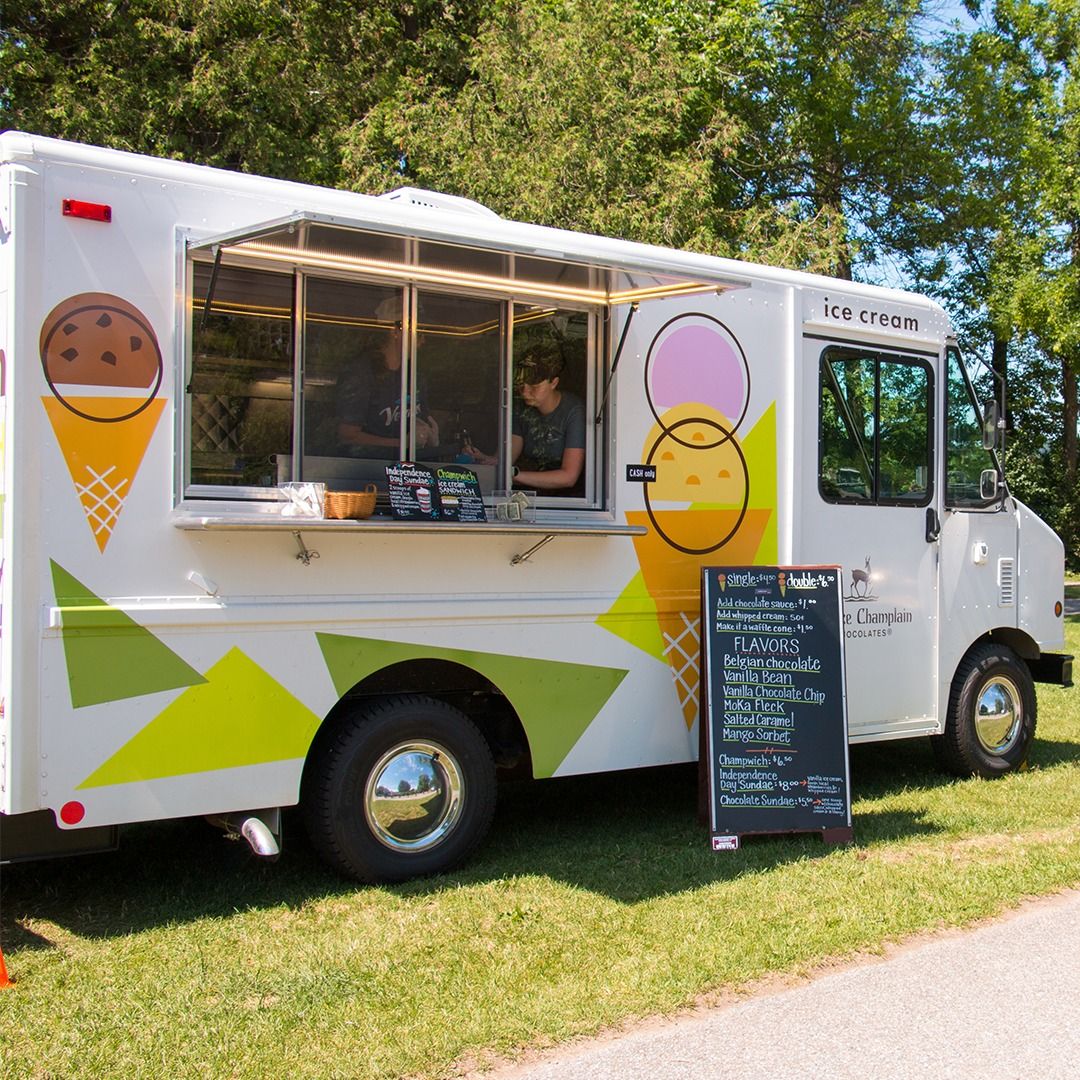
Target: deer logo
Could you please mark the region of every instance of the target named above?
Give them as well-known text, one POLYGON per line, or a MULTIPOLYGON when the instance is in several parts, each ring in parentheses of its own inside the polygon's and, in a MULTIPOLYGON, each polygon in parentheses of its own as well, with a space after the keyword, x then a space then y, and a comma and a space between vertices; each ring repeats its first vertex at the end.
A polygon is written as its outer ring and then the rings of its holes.
POLYGON ((866 599, 870 597, 871 583, 871 557, 867 556, 862 570, 852 569, 852 583, 850 593, 851 599, 866 599))

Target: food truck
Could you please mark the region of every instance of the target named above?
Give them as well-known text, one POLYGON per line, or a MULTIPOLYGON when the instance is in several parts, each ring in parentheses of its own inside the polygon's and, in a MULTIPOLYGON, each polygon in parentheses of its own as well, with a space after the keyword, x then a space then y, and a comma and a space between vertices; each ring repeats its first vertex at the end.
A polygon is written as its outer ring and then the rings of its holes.
POLYGON ((2 540, 0 650, 0 842, 5 860, 107 846, 124 823, 201 815, 273 855, 283 808, 299 806, 316 848, 340 871, 366 881, 394 880, 447 869, 477 847, 493 816, 499 770, 545 778, 692 761, 699 755, 700 571, 708 565, 841 566, 850 742, 930 736, 949 770, 990 777, 1022 767, 1036 731, 1035 681, 1069 682, 1063 647, 1063 544, 1005 487, 997 413, 978 402, 944 310, 920 295, 507 220, 466 199, 407 188, 374 198, 10 132, 0 135, 0 415, 2 540), (403 514, 386 477, 403 466, 436 478, 472 476, 481 511, 470 516, 416 488, 403 514), (522 466, 523 423, 539 422, 541 392, 573 412, 554 464, 522 466), (332 493, 368 495, 353 517, 328 517, 332 493))

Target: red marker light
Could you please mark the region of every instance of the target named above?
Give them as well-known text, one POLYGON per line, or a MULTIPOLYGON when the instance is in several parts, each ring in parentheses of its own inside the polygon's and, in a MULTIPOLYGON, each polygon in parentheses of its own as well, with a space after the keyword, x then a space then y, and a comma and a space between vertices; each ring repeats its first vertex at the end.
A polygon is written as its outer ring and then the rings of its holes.
POLYGON ((72 199, 63 199, 62 204, 63 215, 103 222, 111 222, 112 211, 111 206, 72 199))
POLYGON ((63 822, 68 825, 75 825, 80 823, 85 815, 85 807, 80 802, 72 801, 65 804, 60 811, 60 817, 63 822))

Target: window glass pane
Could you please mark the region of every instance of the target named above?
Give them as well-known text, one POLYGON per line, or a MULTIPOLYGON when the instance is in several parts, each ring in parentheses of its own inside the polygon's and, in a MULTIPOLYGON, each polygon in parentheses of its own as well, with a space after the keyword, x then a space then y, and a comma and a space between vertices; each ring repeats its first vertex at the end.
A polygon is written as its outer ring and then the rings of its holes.
POLYGON ((210 313, 202 326, 202 310, 210 278, 210 266, 196 263, 194 270, 193 356, 190 395, 190 482, 196 484, 267 486, 276 482, 275 457, 292 453, 293 375, 292 276, 222 266, 217 276, 210 313))
POLYGON ((428 270, 441 270, 490 277, 503 278, 507 277, 510 256, 500 252, 477 249, 428 241, 421 241, 418 246, 420 266, 428 270))
POLYGON ((821 370, 820 400, 821 452, 819 487, 825 498, 870 502, 874 498, 875 396, 875 361, 870 358, 854 356, 836 356, 823 359, 821 370))
POLYGON ((406 242, 404 238, 389 234, 370 233, 352 229, 344 229, 326 225, 310 224, 305 231, 299 230, 294 234, 277 234, 274 238, 274 246, 288 246, 291 240, 294 246, 303 247, 311 253, 338 258, 355 259, 398 266, 406 264, 406 242))
POLYGON ((564 288, 589 289, 601 289, 606 282, 602 278, 606 275, 600 275, 592 268, 551 259, 536 258, 519 255, 515 257, 515 278, 526 282, 552 284, 564 288))
POLYGON ((465 464, 476 471, 485 494, 504 484, 497 481, 502 427, 499 409, 506 302, 421 290, 417 295, 416 386, 420 414, 416 427, 416 456, 420 461, 465 464))
POLYGON ((878 496, 881 500, 921 503, 928 499, 930 478, 930 386, 929 371, 921 365, 883 360, 879 363, 879 473, 878 496))
POLYGON ((402 289, 308 277, 305 290, 304 371, 303 427, 304 453, 300 476, 304 480, 325 482, 331 489, 350 490, 372 481, 385 489, 385 463, 401 458, 402 344, 402 289))
POLYGON ((980 476, 982 470, 995 467, 992 456, 982 445, 982 427, 976 405, 972 399, 962 370, 959 354, 954 348, 948 351, 948 375, 946 393, 946 504, 950 506, 984 506, 988 504, 980 496, 980 476))
POLYGON ((582 497, 586 492, 586 469, 591 427, 587 413, 589 398, 589 314, 542 305, 515 305, 513 373, 514 389, 511 447, 511 458, 520 473, 514 481, 519 487, 536 489, 539 495, 582 497))

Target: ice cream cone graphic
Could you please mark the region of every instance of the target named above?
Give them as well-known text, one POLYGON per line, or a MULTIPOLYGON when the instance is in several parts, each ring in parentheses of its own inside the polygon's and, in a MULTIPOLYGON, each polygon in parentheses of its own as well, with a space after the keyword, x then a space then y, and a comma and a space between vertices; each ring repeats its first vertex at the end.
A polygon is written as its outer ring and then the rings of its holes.
MULTIPOLYGON (((656 481, 642 485, 645 509, 626 512, 627 524, 646 526, 646 534, 633 538, 643 586, 654 605, 664 658, 669 666, 679 706, 688 729, 699 714, 700 596, 701 569, 707 566, 752 564, 758 558, 773 516, 772 506, 751 500, 751 472, 739 431, 748 410, 750 374, 742 348, 726 326, 707 314, 691 313, 672 318, 659 329, 649 348, 645 373, 646 399, 656 421, 642 446, 643 462, 656 466, 656 481)), ((756 466, 775 469, 775 464, 759 460, 756 466)), ((619 633, 613 620, 608 627, 619 633)))
POLYGON ((649 525, 648 533, 634 542, 645 585, 654 601, 679 704, 688 727, 697 719, 699 708, 700 603, 701 568, 718 563, 751 562, 758 550, 770 512, 749 509, 749 475, 739 442, 726 415, 716 408, 698 401, 681 404, 664 412, 650 433, 645 450, 647 462, 657 464, 657 482, 645 486, 646 512, 627 514, 628 523, 649 525))
MULTIPOLYGON (((689 555, 671 547, 653 525, 647 512, 627 513, 627 524, 650 527, 645 535, 634 538, 634 546, 647 591, 655 603, 666 659, 669 665, 682 712, 689 729, 699 714, 700 593, 701 568, 721 562, 735 565, 753 563, 771 516, 770 509, 747 510, 735 534, 718 555, 715 551, 689 555)), ((711 540, 731 532, 739 517, 739 510, 686 510, 652 511, 661 528, 668 527, 687 540, 695 537, 702 548, 711 540)))
POLYGON ((54 307, 43 323, 40 342, 42 366, 51 394, 42 400, 92 534, 101 552, 107 547, 166 402, 156 396, 162 380, 163 364, 157 338, 146 317, 129 302, 108 293, 87 293, 70 297, 54 307))
MULTIPOLYGON (((47 397, 42 399, 92 533, 100 551, 104 552, 131 488, 151 437, 165 405, 164 399, 156 399, 138 414, 111 428, 73 413, 56 399, 47 397)), ((118 411, 131 409, 134 398, 110 398, 109 405, 118 411)), ((96 398, 85 399, 75 398, 74 403, 101 410, 106 399, 96 398)))

